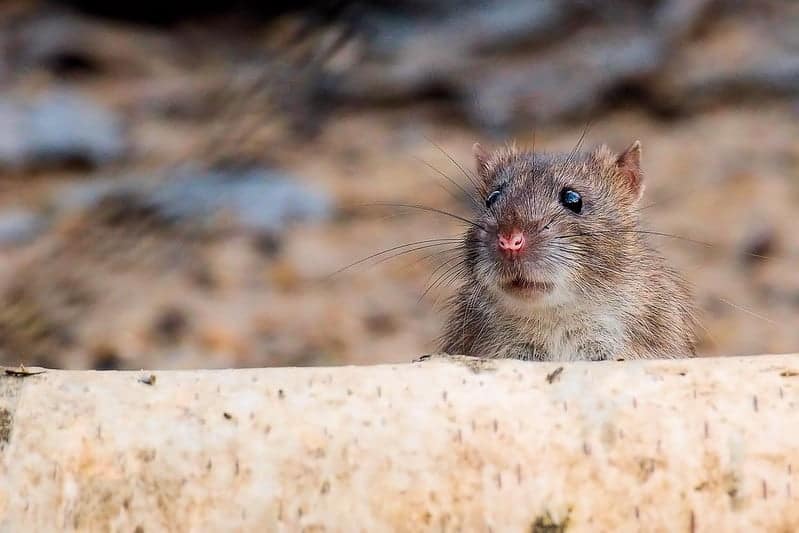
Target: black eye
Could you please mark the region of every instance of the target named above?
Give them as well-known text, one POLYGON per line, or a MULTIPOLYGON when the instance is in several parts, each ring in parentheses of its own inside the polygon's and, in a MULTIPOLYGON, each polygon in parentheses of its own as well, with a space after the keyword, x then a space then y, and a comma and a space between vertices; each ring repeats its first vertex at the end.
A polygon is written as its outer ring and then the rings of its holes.
POLYGON ((579 214, 582 209, 582 199, 580 194, 572 189, 568 188, 564 188, 561 192, 560 197, 560 201, 563 206, 575 213, 579 214))
POLYGON ((489 194, 485 201, 486 207, 489 208, 495 203, 500 196, 501 192, 500 190, 495 190, 489 194))

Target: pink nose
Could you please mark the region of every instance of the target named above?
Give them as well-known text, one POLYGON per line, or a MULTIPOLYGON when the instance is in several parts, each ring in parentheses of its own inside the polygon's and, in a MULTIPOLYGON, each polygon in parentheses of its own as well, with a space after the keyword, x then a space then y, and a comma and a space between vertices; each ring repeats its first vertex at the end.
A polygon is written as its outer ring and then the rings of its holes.
POLYGON ((499 234, 498 241, 499 248, 505 252, 519 252, 525 247, 525 238, 523 233, 517 229, 508 234, 499 234))

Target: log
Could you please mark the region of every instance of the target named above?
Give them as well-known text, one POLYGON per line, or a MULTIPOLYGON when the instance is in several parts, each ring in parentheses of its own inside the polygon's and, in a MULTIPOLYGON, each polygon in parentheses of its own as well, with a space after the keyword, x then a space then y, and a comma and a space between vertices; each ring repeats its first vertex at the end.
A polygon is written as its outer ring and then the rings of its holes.
POLYGON ((412 364, 360 367, 128 372, 47 371, 35 376, 13 371, 0 378, 0 531, 531 531, 535 533, 570 531, 799 531, 799 355, 772 356, 563 364, 438 358, 412 364))

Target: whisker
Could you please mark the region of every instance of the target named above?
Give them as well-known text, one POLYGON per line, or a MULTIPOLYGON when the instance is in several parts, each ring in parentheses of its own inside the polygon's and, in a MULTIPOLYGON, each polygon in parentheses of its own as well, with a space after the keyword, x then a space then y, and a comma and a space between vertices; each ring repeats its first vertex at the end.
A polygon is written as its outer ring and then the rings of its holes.
POLYGON ((569 155, 567 160, 569 165, 571 165, 578 152, 579 152, 583 144, 585 138, 593 125, 593 120, 589 120, 584 127, 582 132, 575 145, 571 151, 569 155))
POLYGON ((420 258, 405 265, 408 269, 412 266, 443 255, 446 254, 455 252, 456 253, 462 253, 462 246, 456 246, 449 249, 441 250, 428 254, 427 254, 420 258))
POLYGON ((634 213, 638 213, 647 209, 657 206, 666 205, 670 202, 673 201, 697 191, 700 188, 696 187, 685 191, 681 191, 678 193, 670 195, 660 200, 652 202, 648 204, 633 210, 634 213))
MULTIPOLYGON (((466 264, 460 269, 452 274, 442 285, 450 285, 454 281, 459 278, 464 277, 467 273, 467 269, 466 264)), ((435 299, 432 304, 436 309, 440 305, 442 297, 447 296, 444 294, 439 294, 435 299)))
MULTIPOLYGON (((375 266, 404 255, 423 250, 440 246, 451 245, 456 243, 438 243, 436 244, 431 244, 419 246, 409 249, 400 251, 392 255, 387 256, 375 262, 373 266, 375 266)), ((459 248, 459 246, 455 246, 450 250, 455 250, 459 248)))
POLYGON ((434 141, 425 135, 425 139, 429 142, 451 161, 469 180, 475 188, 476 190, 480 190, 479 184, 479 180, 476 176, 471 173, 466 171, 464 167, 456 160, 450 154, 434 141))
MULTIPOLYGON (((465 258, 461 260, 454 264, 438 277, 434 282, 430 284, 420 296, 416 303, 421 302, 428 293, 434 288, 441 283, 443 279, 454 272, 456 276, 460 274, 460 270, 466 266, 465 258)), ((442 266, 446 265, 452 262, 452 260, 446 262, 440 266, 432 273, 430 277, 440 270, 442 266)))
POLYGON ((327 277, 327 280, 349 269, 373 259, 395 251, 407 248, 414 247, 406 252, 416 251, 419 249, 424 249, 429 247, 450 245, 462 243, 460 238, 441 238, 439 239, 433 239, 414 242, 396 246, 390 248, 370 255, 355 262, 338 269, 327 277))
POLYGON ((742 306, 736 304, 724 298, 717 296, 714 297, 728 305, 736 309, 749 315, 762 320, 768 323, 773 326, 777 327, 783 325, 742 306))
POLYGON ((701 321, 697 319, 695 323, 703 330, 710 340, 713 345, 717 348, 719 344, 718 340, 712 333, 701 321))
POLYGON ((605 231, 598 231, 574 234, 555 237, 561 239, 585 236, 607 235, 620 234, 641 234, 661 236, 677 239, 708 247, 714 247, 714 245, 710 243, 668 233, 644 230, 609 230, 605 231))
POLYGON ((464 217, 454 214, 444 210, 427 206, 416 204, 389 203, 385 202, 378 202, 373 204, 364 204, 364 206, 375 206, 394 207, 416 209, 435 213, 450 217, 487 232, 487 229, 481 225, 464 217))
POLYGON ((456 264, 461 264, 465 262, 465 259, 462 257, 453 257, 443 262, 434 269, 430 274, 427 279, 426 284, 427 288, 422 294, 419 299, 420 302, 427 292, 432 288, 431 281, 441 269, 453 263, 453 261, 460 259, 456 264))
MULTIPOLYGON (((445 173, 420 157, 414 156, 412 157, 437 173, 456 187, 468 198, 469 198, 478 210, 482 209, 483 205, 478 200, 476 196, 465 189, 453 179, 445 173)), ((446 189, 456 200, 460 199, 450 191, 446 189)))
POLYGON ((438 288, 449 286, 452 282, 461 277, 467 274, 468 270, 468 264, 464 263, 458 269, 454 271, 448 276, 439 284, 438 288))
MULTIPOLYGON (((609 230, 607 231, 599 231, 566 235, 554 237, 558 239, 563 239, 584 236, 609 235, 625 233, 652 235, 671 238, 714 249, 720 246, 707 242, 689 238, 682 236, 661 232, 646 230, 609 230)), ((748 252, 742 255, 760 259, 772 259, 774 257, 748 252)))
POLYGON ((467 301, 466 305, 463 310, 463 314, 461 318, 461 336, 465 338, 466 336, 466 326, 472 313, 476 308, 477 301, 480 293, 477 291, 473 291, 472 294, 467 301))

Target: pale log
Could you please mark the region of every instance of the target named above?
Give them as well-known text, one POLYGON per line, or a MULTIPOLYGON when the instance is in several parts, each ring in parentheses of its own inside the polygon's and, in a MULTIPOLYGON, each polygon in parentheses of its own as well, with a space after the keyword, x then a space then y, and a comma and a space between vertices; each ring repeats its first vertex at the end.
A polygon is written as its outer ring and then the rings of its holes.
POLYGON ((12 371, 0 377, 0 531, 495 531, 553 532, 558 531, 799 531, 799 355, 561 364, 438 358, 406 365, 356 367, 134 372, 49 371, 28 377, 12 371))

